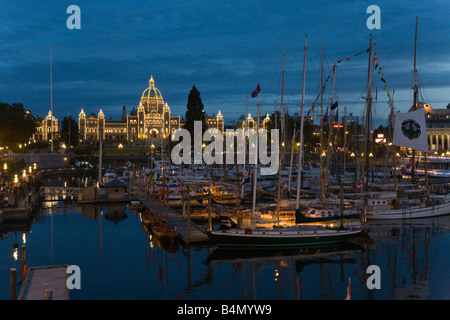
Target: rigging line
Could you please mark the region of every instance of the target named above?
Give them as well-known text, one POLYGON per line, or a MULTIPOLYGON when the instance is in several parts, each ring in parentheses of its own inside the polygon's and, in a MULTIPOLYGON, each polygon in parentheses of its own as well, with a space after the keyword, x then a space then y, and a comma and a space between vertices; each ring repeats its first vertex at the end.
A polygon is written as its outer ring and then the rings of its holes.
POLYGON ((374 34, 372 34, 373 40, 377 46, 381 46, 384 49, 389 52, 393 59, 400 63, 409 69, 410 69, 410 65, 406 64, 405 59, 396 58, 397 52, 404 53, 404 50, 403 50, 406 38, 409 38, 411 33, 415 28, 415 20, 411 20, 411 23, 405 28, 405 32, 403 32, 403 37, 399 38, 397 37, 398 33, 395 33, 396 37, 395 39, 389 37, 389 33, 383 36, 384 39, 389 38, 388 40, 391 40, 391 43, 395 43, 396 46, 394 48, 392 45, 388 47, 384 45, 384 42, 374 34))

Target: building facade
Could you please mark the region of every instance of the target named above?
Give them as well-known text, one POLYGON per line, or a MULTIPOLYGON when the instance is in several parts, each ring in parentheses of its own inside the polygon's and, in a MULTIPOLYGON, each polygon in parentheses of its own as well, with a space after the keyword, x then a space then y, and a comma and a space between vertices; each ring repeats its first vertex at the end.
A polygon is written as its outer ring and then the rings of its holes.
POLYGON ((60 124, 58 120, 53 116, 50 110, 48 114, 45 118, 38 116, 35 118, 36 122, 36 132, 32 135, 32 140, 37 141, 50 141, 52 138, 52 131, 54 139, 58 137, 60 129, 60 124))
POLYGON ((154 139, 161 138, 166 139, 172 132, 181 127, 180 116, 172 116, 169 105, 164 102, 161 92, 155 87, 155 83, 152 75, 149 81, 149 86, 142 94, 138 108, 133 110, 127 115, 126 108, 123 107, 121 120, 106 120, 102 110, 97 114, 92 113, 87 116, 82 108, 79 117, 80 141, 98 140, 100 136, 105 143, 118 143, 123 142, 127 143, 140 142, 148 142, 154 139))
POLYGON ((417 106, 419 108, 423 108, 424 110, 427 127, 427 133, 428 139, 429 151, 446 151, 450 150, 450 102, 445 108, 441 109, 433 109, 429 104, 425 103, 418 103, 417 106))

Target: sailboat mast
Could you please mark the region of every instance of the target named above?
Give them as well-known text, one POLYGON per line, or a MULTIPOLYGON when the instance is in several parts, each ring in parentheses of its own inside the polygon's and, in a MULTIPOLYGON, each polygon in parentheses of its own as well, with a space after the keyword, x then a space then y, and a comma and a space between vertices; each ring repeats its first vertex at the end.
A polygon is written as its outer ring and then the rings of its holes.
POLYGON ((50 85, 51 93, 51 115, 50 119, 51 123, 51 152, 52 154, 54 150, 53 143, 53 130, 53 104, 52 85, 52 64, 51 47, 51 43, 50 45, 50 85))
MULTIPOLYGON (((413 89, 414 95, 413 106, 413 110, 416 110, 417 106, 418 85, 418 81, 416 65, 417 42, 417 34, 418 22, 418 18, 416 15, 415 34, 414 57, 414 63, 413 78, 414 76, 413 83, 413 89)), ((415 151, 413 148, 412 153, 412 159, 414 164, 411 168, 411 182, 415 184, 415 151)))
POLYGON ((283 50, 282 59, 282 84, 281 95, 280 118, 281 136, 281 140, 280 138, 281 144, 281 149, 279 153, 279 168, 278 172, 277 205, 277 215, 279 218, 280 210, 280 206, 281 184, 281 173, 284 151, 284 120, 285 120, 283 100, 284 84, 284 60, 285 54, 283 50))
MULTIPOLYGON (((368 150, 367 146, 368 142, 369 120, 370 111, 371 107, 371 83, 372 73, 371 75, 372 65, 373 48, 372 41, 372 35, 370 34, 369 56, 368 69, 367 95, 366 102, 366 111, 365 120, 364 133, 363 154, 364 158, 361 162, 361 180, 365 182, 365 164, 368 159, 368 150)), ((361 188, 361 193, 365 189, 364 184, 361 188)))
MULTIPOLYGON (((244 134, 244 149, 243 151, 244 155, 243 174, 244 180, 241 187, 241 199, 245 198, 244 197, 245 186, 244 182, 245 182, 246 171, 245 167, 246 157, 246 152, 247 146, 246 135, 244 134)), ((244 124, 244 133, 247 131, 247 120, 246 120, 248 109, 248 94, 247 92, 246 101, 245 111, 244 124)))
POLYGON ((256 207, 257 181, 258 167, 258 163, 259 143, 259 139, 260 117, 260 93, 258 93, 257 117, 256 141, 255 161, 254 168, 253 198, 252 208, 251 227, 254 228, 255 226, 255 215, 256 207))
POLYGON ((304 116, 304 112, 305 90, 306 68, 307 41, 307 35, 305 35, 305 45, 304 54, 303 69, 302 92, 301 114, 300 133, 300 144, 299 148, 298 167, 297 188, 296 197, 296 209, 300 208, 299 207, 300 197, 300 187, 302 168, 303 146, 303 136, 304 116))
POLYGON ((322 157, 323 151, 323 127, 324 123, 323 118, 323 53, 324 49, 323 45, 323 41, 322 39, 321 54, 321 70, 320 101, 321 112, 320 121, 320 191, 319 196, 320 200, 320 204, 322 204, 323 198, 323 155, 322 157))
MULTIPOLYGON (((334 119, 333 116, 333 110, 330 108, 330 112, 328 121, 329 123, 328 139, 326 164, 326 169, 327 173, 325 179, 325 193, 327 193, 329 185, 328 177, 328 173, 330 170, 330 163, 332 144, 333 146, 332 139, 332 131, 334 119)), ((335 61, 333 69, 334 70, 333 75, 332 91, 330 107, 333 105, 334 98, 335 84, 337 64, 337 58, 335 58, 335 61)))

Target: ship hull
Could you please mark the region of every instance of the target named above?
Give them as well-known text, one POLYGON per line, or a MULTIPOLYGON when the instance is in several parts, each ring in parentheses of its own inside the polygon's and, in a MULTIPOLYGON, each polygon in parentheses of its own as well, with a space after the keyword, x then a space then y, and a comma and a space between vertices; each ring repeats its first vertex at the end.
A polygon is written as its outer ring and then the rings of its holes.
POLYGON ((450 214, 450 202, 437 205, 430 206, 422 208, 414 208, 404 209, 390 210, 368 211, 366 212, 366 216, 367 220, 383 220, 406 219, 410 219, 427 218, 441 216, 450 214))
POLYGON ((234 229, 218 231, 210 231, 206 233, 212 242, 219 246, 263 247, 290 247, 307 246, 336 243, 344 241, 352 237, 359 235, 364 231, 363 229, 343 230, 328 229, 316 230, 299 230, 295 228, 281 228, 278 230, 275 229, 271 230, 243 229, 234 229))

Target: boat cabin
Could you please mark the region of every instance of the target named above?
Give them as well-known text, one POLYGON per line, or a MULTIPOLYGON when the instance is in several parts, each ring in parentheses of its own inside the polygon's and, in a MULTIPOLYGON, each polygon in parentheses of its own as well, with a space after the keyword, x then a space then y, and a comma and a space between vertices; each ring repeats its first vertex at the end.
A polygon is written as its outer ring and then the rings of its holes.
POLYGON ((383 199, 377 198, 379 199, 367 199, 367 204, 368 208, 376 209, 380 209, 391 210, 392 208, 391 200, 387 199, 383 199))
POLYGON ((330 207, 331 208, 317 208, 311 207, 306 210, 306 215, 309 217, 316 218, 325 217, 329 217, 334 216, 334 209, 330 207))

